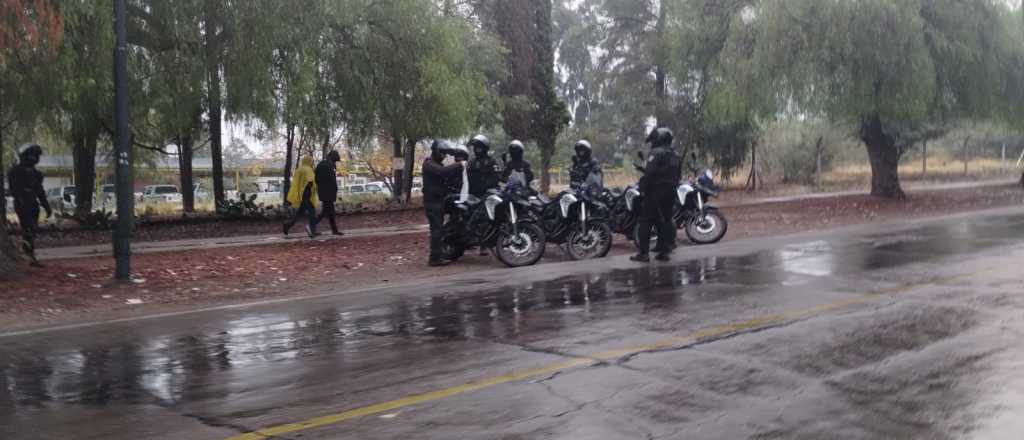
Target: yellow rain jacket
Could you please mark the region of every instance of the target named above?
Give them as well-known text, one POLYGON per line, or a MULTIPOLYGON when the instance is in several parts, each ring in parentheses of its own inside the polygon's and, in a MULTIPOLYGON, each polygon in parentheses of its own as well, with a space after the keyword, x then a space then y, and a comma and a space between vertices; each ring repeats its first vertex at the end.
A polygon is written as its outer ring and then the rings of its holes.
POLYGON ((291 180, 291 185, 288 193, 287 200, 293 207, 297 207, 301 205, 305 190, 307 186, 311 186, 309 193, 309 200, 315 208, 318 204, 317 189, 315 181, 315 173, 313 167, 313 158, 310 156, 306 156, 301 159, 300 164, 291 180))

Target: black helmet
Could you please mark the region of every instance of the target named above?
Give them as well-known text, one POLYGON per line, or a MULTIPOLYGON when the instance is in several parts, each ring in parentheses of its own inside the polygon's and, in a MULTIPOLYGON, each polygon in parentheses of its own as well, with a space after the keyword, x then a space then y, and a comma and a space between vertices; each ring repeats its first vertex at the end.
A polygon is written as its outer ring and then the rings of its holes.
POLYGON ((585 160, 589 160, 592 154, 592 147, 589 141, 585 140, 580 140, 575 144, 574 148, 576 155, 581 159, 585 160))
POLYGON ((18 149, 18 154, 19 158, 29 156, 41 156, 43 153, 42 147, 39 145, 30 143, 21 145, 18 149))
POLYGON ((450 150, 447 152, 457 159, 468 160, 469 156, 469 151, 467 147, 462 145, 452 145, 450 150))
POLYGON ((652 131, 648 137, 646 142, 651 144, 651 148, 655 148, 667 146, 671 146, 673 139, 673 133, 669 128, 661 127, 652 131))
POLYGON ((524 146, 522 142, 518 140, 513 140, 508 146, 508 151, 511 157, 515 160, 521 160, 525 152, 524 146))
POLYGON ((340 154, 336 151, 331 151, 326 155, 326 160, 331 163, 341 162, 340 161, 340 154))
POLYGON ((453 147, 453 143, 447 140, 441 139, 435 139, 431 146, 431 154, 438 154, 445 155, 452 154, 453 147))
POLYGON ((474 154, 478 155, 482 155, 488 153, 491 147, 489 139, 483 135, 475 135, 468 143, 468 145, 473 148, 474 154))

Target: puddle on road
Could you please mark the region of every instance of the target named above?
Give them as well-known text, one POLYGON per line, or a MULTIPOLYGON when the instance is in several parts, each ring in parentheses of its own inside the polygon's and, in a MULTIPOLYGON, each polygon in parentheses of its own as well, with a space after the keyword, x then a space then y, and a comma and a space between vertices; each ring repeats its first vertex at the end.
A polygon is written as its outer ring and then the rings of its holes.
MULTIPOLYGON (((740 295, 757 295, 764 287, 786 285, 815 277, 856 274, 966 254, 1008 243, 1024 230, 1024 216, 960 222, 850 240, 827 240, 795 244, 776 250, 731 257, 712 257, 663 266, 633 267, 609 272, 493 289, 478 281, 467 281, 461 286, 477 288, 470 293, 403 296, 390 304, 364 309, 330 309, 300 316, 273 314, 252 315, 226 323, 218 332, 142 338, 126 332, 89 341, 73 351, 47 351, 45 344, 22 344, 23 349, 0 347, 0 419, 21 409, 66 404, 99 405, 155 399, 170 401, 217 397, 201 387, 220 373, 248 366, 322 356, 356 357, 369 351, 402 349, 402 344, 442 343, 449 339, 476 338, 488 339, 577 328, 591 321, 657 313, 663 313, 714 301, 729 301, 740 295)), ((677 254, 686 256, 685 246, 677 254)))

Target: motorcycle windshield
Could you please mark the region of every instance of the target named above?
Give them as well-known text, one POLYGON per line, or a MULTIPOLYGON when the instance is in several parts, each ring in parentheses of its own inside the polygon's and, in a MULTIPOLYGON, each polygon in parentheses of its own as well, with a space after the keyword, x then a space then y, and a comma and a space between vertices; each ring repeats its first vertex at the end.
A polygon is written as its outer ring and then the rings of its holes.
POLYGON ((526 188, 526 182, 525 173, 515 170, 511 172, 506 185, 507 189, 511 190, 523 188, 526 188))

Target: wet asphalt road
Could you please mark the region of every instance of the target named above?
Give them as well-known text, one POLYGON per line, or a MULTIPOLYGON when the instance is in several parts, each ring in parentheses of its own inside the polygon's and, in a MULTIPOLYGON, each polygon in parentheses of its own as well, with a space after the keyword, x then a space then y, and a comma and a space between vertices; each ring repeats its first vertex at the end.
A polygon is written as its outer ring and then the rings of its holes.
POLYGON ((700 249, 681 247, 673 264, 642 266, 621 258, 482 273, 415 285, 81 327, 0 335, 0 439, 653 439, 873 439, 1024 439, 1024 209, 1013 209, 913 223, 876 225, 772 239, 739 241, 700 249))

